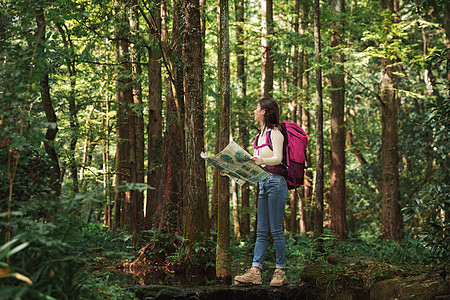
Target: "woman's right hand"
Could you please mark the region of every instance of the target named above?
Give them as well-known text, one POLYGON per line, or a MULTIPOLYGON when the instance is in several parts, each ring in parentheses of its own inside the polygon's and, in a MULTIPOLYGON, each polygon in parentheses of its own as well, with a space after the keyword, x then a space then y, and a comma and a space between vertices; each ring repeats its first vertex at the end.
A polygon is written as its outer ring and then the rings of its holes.
POLYGON ((261 157, 259 156, 255 156, 250 159, 253 160, 257 165, 261 165, 262 161, 261 157))

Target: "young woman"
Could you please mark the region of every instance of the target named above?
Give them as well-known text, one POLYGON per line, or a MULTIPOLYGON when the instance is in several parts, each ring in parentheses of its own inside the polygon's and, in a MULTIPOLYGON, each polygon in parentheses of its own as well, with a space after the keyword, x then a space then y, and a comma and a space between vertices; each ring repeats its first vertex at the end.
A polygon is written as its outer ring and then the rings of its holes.
POLYGON ((262 284, 261 275, 262 264, 267 247, 269 229, 272 234, 274 241, 276 252, 276 269, 270 284, 272 286, 281 286, 287 282, 284 270, 285 266, 285 242, 283 226, 283 220, 285 205, 288 194, 287 184, 283 174, 286 170, 281 164, 283 156, 283 144, 284 138, 278 126, 279 122, 279 111, 278 104, 271 97, 265 97, 258 101, 256 110, 254 112, 254 120, 260 124, 260 132, 257 137, 255 143, 253 160, 257 164, 266 168, 271 174, 259 183, 259 192, 257 212, 257 236, 254 253, 252 268, 246 271, 244 275, 236 276, 234 281, 241 283, 262 284), (266 143, 266 135, 269 130, 273 148, 272 150, 266 143))

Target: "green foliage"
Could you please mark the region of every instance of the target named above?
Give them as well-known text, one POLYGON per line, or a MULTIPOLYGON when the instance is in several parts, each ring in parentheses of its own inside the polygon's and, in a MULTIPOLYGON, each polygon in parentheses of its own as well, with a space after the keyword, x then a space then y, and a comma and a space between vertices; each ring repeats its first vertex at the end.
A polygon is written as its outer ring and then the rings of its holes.
MULTIPOLYGON (((22 274, 18 275, 10 275, 16 278, 1 278, 0 285, 5 299, 91 299, 95 295, 96 299, 121 299, 112 295, 117 295, 125 292, 112 284, 110 288, 106 289, 102 277, 96 278, 89 270, 96 265, 95 259, 100 251, 102 256, 111 260, 124 258, 132 249, 128 248, 131 236, 120 232, 111 232, 99 225, 93 224, 84 225, 78 217, 60 213, 58 223, 51 222, 37 219, 33 214, 18 212, 12 212, 11 225, 15 236, 11 243, 3 245, 0 251, 2 256, 9 255, 9 266, 3 266, 12 274, 22 274), (17 284, 17 279, 29 278, 34 284, 17 284), (20 245, 4 254, 5 249, 10 248, 13 243, 20 243, 20 245)), ((5 240, 6 217, 7 213, 2 213, 0 217, 1 234, 0 239, 5 240)))
POLYGON ((151 265, 147 266, 154 268, 156 272, 167 272, 179 274, 202 275, 210 275, 214 268, 214 263, 215 259, 214 255, 215 251, 215 236, 203 237, 200 242, 195 243, 192 245, 184 237, 173 234, 164 233, 158 230, 147 230, 141 235, 142 243, 146 245, 140 251, 141 254, 136 258, 142 261, 146 261, 151 265))
POLYGON ((12 277, 27 283, 32 286, 33 282, 27 277, 21 274, 16 272, 12 272, 10 267, 9 267, 8 263, 2 262, 3 259, 7 259, 16 253, 27 247, 30 243, 23 243, 10 249, 17 241, 17 237, 11 241, 5 244, 0 247, 0 278, 12 277))
MULTIPOLYGON (((450 219, 448 213, 450 209, 450 187, 447 182, 449 178, 449 164, 448 149, 450 142, 448 131, 450 124, 449 118, 450 104, 448 93, 450 85, 448 80, 436 81, 436 85, 445 85, 446 94, 431 98, 426 106, 427 112, 420 116, 416 116, 414 124, 408 132, 426 131, 426 134, 422 134, 422 145, 415 151, 418 155, 417 159, 412 155, 408 155, 409 159, 415 161, 418 166, 415 175, 404 177, 410 179, 421 179, 416 181, 415 192, 410 195, 411 200, 403 210, 405 214, 403 220, 417 228, 417 234, 419 234, 419 240, 430 252, 434 260, 434 265, 444 269, 444 279, 446 274, 445 269, 450 263, 450 219)), ((446 74, 449 72, 448 65, 447 50, 434 51, 427 60, 428 64, 437 69, 445 65, 446 74)), ((418 134, 413 138, 418 139, 418 134)))
POLYGON ((404 208, 405 213, 404 218, 405 222, 410 220, 416 215, 420 216, 424 221, 423 228, 419 240, 430 252, 434 260, 435 267, 446 268, 450 263, 450 219, 444 217, 442 213, 450 211, 450 185, 442 184, 443 185, 430 187, 420 191, 414 201, 414 203, 404 208))

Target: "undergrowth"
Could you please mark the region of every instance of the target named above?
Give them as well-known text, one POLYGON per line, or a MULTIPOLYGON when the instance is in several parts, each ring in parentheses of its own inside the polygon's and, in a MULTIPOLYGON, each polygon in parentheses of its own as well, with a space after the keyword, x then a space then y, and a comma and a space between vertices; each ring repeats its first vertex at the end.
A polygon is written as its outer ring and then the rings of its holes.
MULTIPOLYGON (((14 233, 11 245, 0 250, 0 257, 4 257, 4 262, 0 266, 0 281, 1 299, 133 299, 133 295, 122 290, 120 282, 112 282, 109 277, 107 269, 98 267, 98 258, 113 261, 119 261, 132 254, 133 249, 130 243, 131 235, 120 231, 109 231, 100 224, 85 224, 76 216, 67 216, 57 222, 38 220, 31 216, 15 212, 10 224, 14 233), (18 251, 14 250, 19 245, 23 245, 18 251), (21 274, 17 276, 11 274, 21 274)), ((6 227, 4 213, 0 218, 1 232, 0 237, 4 242, 5 238, 4 232, 6 227)))
MULTIPOLYGON (((166 273, 182 277, 196 269, 198 273, 214 273, 215 261, 215 232, 201 243, 191 245, 180 236, 165 234, 156 230, 145 232, 137 243, 130 234, 123 231, 109 231, 103 225, 95 223, 86 224, 77 216, 66 216, 55 223, 37 219, 33 216, 15 212, 12 225, 15 234, 10 246, 0 249, 0 256, 4 261, 0 266, 0 289, 4 299, 134 299, 135 295, 124 287, 132 285, 132 281, 118 272, 117 267, 125 261, 132 262, 143 258, 166 273)), ((374 239, 353 238, 345 242, 337 240, 327 230, 318 243, 312 237, 286 234, 287 275, 290 279, 301 281, 303 271, 306 265, 319 264, 328 266, 326 275, 329 280, 362 281, 367 287, 386 274, 392 266, 400 267, 402 271, 419 273, 433 264, 430 254, 419 242, 411 238, 406 238, 400 242, 385 241, 374 239), (330 264, 330 255, 344 259, 348 258, 359 259, 357 264, 330 264), (358 263, 368 258, 371 263, 358 263)), ((251 235, 248 240, 232 238, 231 251, 233 276, 251 266, 254 246, 253 238, 251 235)), ((265 259, 263 278, 270 278, 275 266, 275 253, 273 243, 270 239, 265 259)), ((0 225, 5 228, 5 224, 0 217, 0 225)), ((5 238, 3 229, 1 239, 5 238)))
MULTIPOLYGON (((303 269, 307 265, 318 264, 327 266, 326 276, 331 280, 348 279, 362 280, 369 287, 379 276, 388 276, 394 269, 409 274, 415 273, 420 274, 432 267, 432 258, 428 250, 419 242, 411 238, 406 238, 400 242, 390 241, 384 241, 380 239, 368 239, 354 238, 344 242, 334 237, 327 229, 318 244, 311 236, 305 236, 286 234, 286 245, 287 275, 290 279, 301 281, 303 269), (329 263, 333 257, 339 260, 333 264, 329 263), (355 263, 348 263, 350 260, 355 263), (339 261, 344 262, 339 265, 339 261)), ((233 264, 235 268, 234 273, 242 273, 244 269, 249 268, 252 262, 254 245, 252 237, 248 240, 235 240, 232 244, 232 250, 233 264)), ((275 250, 271 239, 269 243, 264 262, 263 277, 270 278, 275 266, 275 250)))

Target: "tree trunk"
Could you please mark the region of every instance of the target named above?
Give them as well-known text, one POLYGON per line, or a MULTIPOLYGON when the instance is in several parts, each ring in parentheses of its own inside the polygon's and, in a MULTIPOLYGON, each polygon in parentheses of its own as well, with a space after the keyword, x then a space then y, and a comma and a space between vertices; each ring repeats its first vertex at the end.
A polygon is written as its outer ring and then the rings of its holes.
MULTIPOLYGON (((220 150, 223 150, 228 144, 230 140, 230 100, 231 96, 230 89, 229 43, 229 19, 228 0, 220 0, 219 11, 220 22, 219 39, 219 89, 221 110, 220 119, 220 150)), ((217 239, 216 262, 216 277, 219 282, 225 284, 231 284, 231 267, 230 244, 230 218, 229 214, 230 210, 229 201, 229 177, 220 175, 218 189, 218 228, 217 239)))
MULTIPOLYGON (((131 110, 133 122, 130 122, 130 133, 132 133, 130 141, 132 145, 131 146, 132 183, 144 183, 144 125, 143 114, 142 87, 139 80, 142 73, 142 69, 140 63, 139 49, 136 48, 136 42, 138 38, 139 26, 139 12, 136 5, 137 4, 136 0, 131 0, 132 10, 130 17, 130 28, 132 33, 132 37, 134 41, 130 48, 131 59, 132 61, 133 99, 134 109, 131 110)), ((136 233, 143 228, 144 220, 144 199, 143 192, 138 189, 133 189, 131 192, 130 231, 136 233)))
MULTIPOLYGON (((218 196, 219 174, 219 170, 216 168, 214 168, 213 175, 213 184, 211 192, 211 200, 210 223, 210 229, 214 231, 217 229, 218 207, 218 196)), ((217 116, 216 128, 215 147, 215 153, 219 153, 220 152, 219 148, 220 144, 220 134, 219 129, 220 127, 219 122, 220 124, 220 119, 218 116, 220 115, 220 111, 216 114, 217 116)), ((217 105, 217 108, 220 108, 220 105, 217 105)))
MULTIPOLYGON (((185 154, 184 149, 184 129, 183 125, 184 113, 183 86, 183 75, 182 62, 180 22, 182 22, 181 6, 181 2, 175 0, 174 4, 172 36, 171 45, 172 53, 170 63, 170 67, 167 71, 169 75, 166 80, 168 87, 166 97, 166 131, 164 135, 164 140, 163 161, 160 182, 158 186, 157 195, 158 206, 157 210, 159 219, 155 220, 158 228, 163 229, 168 233, 172 233, 181 234, 182 207, 183 199, 183 169, 178 166, 183 166, 185 154)), ((168 40, 169 32, 167 24, 168 8, 162 1, 161 5, 162 17, 162 35, 164 44, 168 40)))
POLYGON ((273 80, 274 64, 272 54, 272 44, 268 38, 273 34, 273 7, 272 0, 262 0, 261 3, 262 7, 261 11, 262 17, 262 35, 261 40, 262 46, 261 79, 261 97, 266 96, 270 96, 272 92, 273 88, 273 80))
POLYGON ((204 120, 203 95, 202 52, 202 44, 200 22, 200 13, 199 2, 194 0, 183 0, 183 7, 185 30, 183 36, 183 43, 182 54, 184 69, 183 67, 185 114, 184 124, 185 134, 185 158, 183 202, 183 235, 188 241, 192 245, 209 235, 209 227, 208 204, 206 189, 206 178, 205 161, 201 158, 200 154, 204 149, 204 120))
POLYGON ((238 191, 238 185, 236 181, 232 180, 232 195, 233 215, 233 223, 234 233, 238 241, 240 238, 240 230, 239 213, 238 204, 239 200, 238 191))
MULTIPOLYGON (((296 233, 299 229, 299 223, 297 220, 297 208, 302 209, 302 201, 301 197, 296 197, 296 191, 292 190, 290 193, 290 216, 289 225, 290 231, 296 233)), ((302 84, 301 76, 299 72, 299 55, 300 49, 296 40, 294 44, 293 75, 293 83, 298 89, 297 91, 301 89, 301 82, 302 84)), ((291 103, 291 121, 295 123, 301 124, 301 118, 298 117, 301 116, 301 110, 296 109, 301 106, 296 97, 291 103)), ((293 25, 295 34, 299 34, 299 22, 300 4, 300 0, 296 0, 295 3, 294 20, 293 25)), ((299 216, 301 213, 299 210, 299 216)))
MULTIPOLYGON (((51 124, 47 129, 45 137, 44 147, 46 152, 52 160, 53 171, 50 175, 51 185, 56 200, 61 195, 61 172, 59 164, 59 159, 55 148, 54 143, 58 130, 57 121, 57 117, 52 103, 50 94, 49 77, 47 66, 47 60, 44 56, 46 25, 44 9, 40 8, 37 12, 36 19, 38 30, 37 36, 39 39, 37 51, 37 56, 43 63, 46 66, 43 74, 40 79, 41 93, 42 104, 46 117, 47 122, 51 124)), ((51 212, 52 215, 57 212, 51 212)))
MULTIPOLYGON (((68 56, 66 58, 66 65, 70 82, 70 89, 68 98, 69 108, 69 126, 71 130, 70 133, 69 159, 70 167, 70 176, 72 180, 72 189, 74 193, 79 193, 78 178, 78 172, 77 163, 75 157, 76 145, 77 143, 79 126, 77 116, 77 111, 75 94, 76 80, 76 74, 75 61, 68 56)), ((72 42, 69 35, 66 36, 66 32, 64 31, 65 25, 55 24, 62 37, 64 47, 68 54, 71 54, 75 52, 72 42)))
POLYGON ((151 43, 151 47, 148 51, 149 58, 148 67, 149 103, 149 118, 147 130, 148 138, 148 163, 147 184, 155 189, 147 189, 146 215, 145 220, 145 227, 150 230, 153 218, 158 207, 157 194, 157 188, 159 184, 161 173, 163 142, 163 123, 162 110, 163 106, 162 97, 162 81, 161 64, 159 60, 161 57, 158 42, 158 35, 162 35, 161 28, 161 5, 157 4, 154 14, 153 13, 157 28, 149 31, 149 39, 151 43))
MULTIPOLYGON (((235 0, 236 26, 236 41, 237 45, 236 49, 237 63, 237 79, 238 85, 237 89, 238 127, 239 134, 238 139, 240 146, 247 150, 249 146, 248 118, 246 114, 247 108, 245 97, 246 93, 245 53, 244 42, 245 38, 243 28, 245 19, 244 0, 235 0)), ((240 227, 240 233, 242 238, 247 238, 250 232, 250 216, 249 212, 250 208, 250 197, 249 184, 247 183, 241 186, 241 204, 240 227)))
MULTIPOLYGON (((396 60, 387 58, 382 58, 381 63, 382 72, 381 89, 382 121, 382 221, 381 219, 383 236, 386 239, 393 239, 398 240, 401 238, 400 231, 402 223, 399 201, 399 176, 398 165, 399 161, 398 146, 398 130, 397 126, 398 112, 397 85, 397 78, 395 65, 396 60)), ((382 0, 382 11, 394 13, 394 0, 382 0)))
MULTIPOLYGON (((316 165, 316 178, 315 180, 316 194, 314 228, 314 237, 318 237, 322 235, 323 231, 323 207, 324 185, 323 167, 324 161, 323 138, 323 110, 322 87, 322 70, 319 66, 315 68, 316 90, 316 165)), ((316 61, 320 66, 320 55, 321 51, 320 38, 320 7, 319 0, 314 0, 314 34, 315 56, 316 61)))
MULTIPOLYGON (((305 235, 308 230, 313 227, 312 214, 312 210, 310 205, 312 205, 312 172, 310 168, 311 166, 311 153, 308 147, 307 152, 307 161, 305 167, 306 167, 303 187, 304 203, 301 203, 302 201, 300 197, 299 209, 300 217, 300 234, 305 235)), ((309 80, 308 73, 304 71, 308 68, 308 63, 306 51, 303 49, 299 49, 299 75, 298 84, 302 94, 301 98, 303 103, 308 103, 310 102, 308 90, 309 88, 309 80)), ((305 1, 300 1, 300 11, 301 17, 300 32, 301 36, 307 32, 307 28, 309 11, 308 7, 305 3, 305 1)), ((308 137, 310 133, 310 113, 306 110, 305 105, 301 105, 301 125, 308 137)))
POLYGON ((117 85, 117 92, 116 96, 117 102, 117 120, 118 124, 117 141, 117 185, 118 190, 116 194, 116 217, 120 218, 120 223, 116 224, 123 228, 130 223, 129 217, 130 213, 131 194, 129 190, 124 190, 124 183, 131 183, 132 175, 132 171, 130 158, 132 154, 131 145, 130 141, 134 133, 130 131, 133 121, 131 110, 131 106, 133 102, 133 92, 131 84, 131 67, 129 53, 129 43, 125 36, 129 31, 127 13, 128 9, 123 1, 119 2, 118 13, 118 22, 122 23, 118 25, 117 34, 119 42, 118 62, 120 63, 117 76, 118 80, 117 85))
MULTIPOLYGON (((445 43, 446 47, 448 51, 447 52, 447 61, 450 61, 450 50, 449 51, 448 49, 450 49, 450 8, 449 5, 444 5, 444 23, 445 39, 445 43)), ((449 80, 450 82, 450 68, 447 68, 447 80, 449 80)))
MULTIPOLYGON (((103 156, 103 162, 104 184, 105 196, 107 200, 105 204, 104 213, 104 218, 103 222, 111 231, 112 227, 112 204, 111 185, 110 164, 110 149, 109 138, 110 134, 109 105, 109 97, 106 97, 105 105, 104 116, 102 116, 102 130, 106 133, 106 137, 102 140, 103 156)), ((102 112, 103 110, 103 104, 102 106, 102 112)))
MULTIPOLYGON (((345 193, 346 189, 345 182, 345 127, 344 118, 345 96, 345 78, 344 73, 339 71, 330 74, 331 92, 330 90, 331 102, 331 134, 330 138, 331 154, 330 200, 329 205, 330 230, 342 240, 347 240, 347 231, 345 193)), ((344 61, 344 56, 338 50, 343 41, 342 37, 343 33, 343 21, 338 21, 333 24, 331 35, 331 46, 336 49, 333 53, 331 58, 334 63, 335 70, 340 70, 340 66, 344 61)), ((331 0, 331 6, 339 20, 345 12, 345 0, 331 0)))

